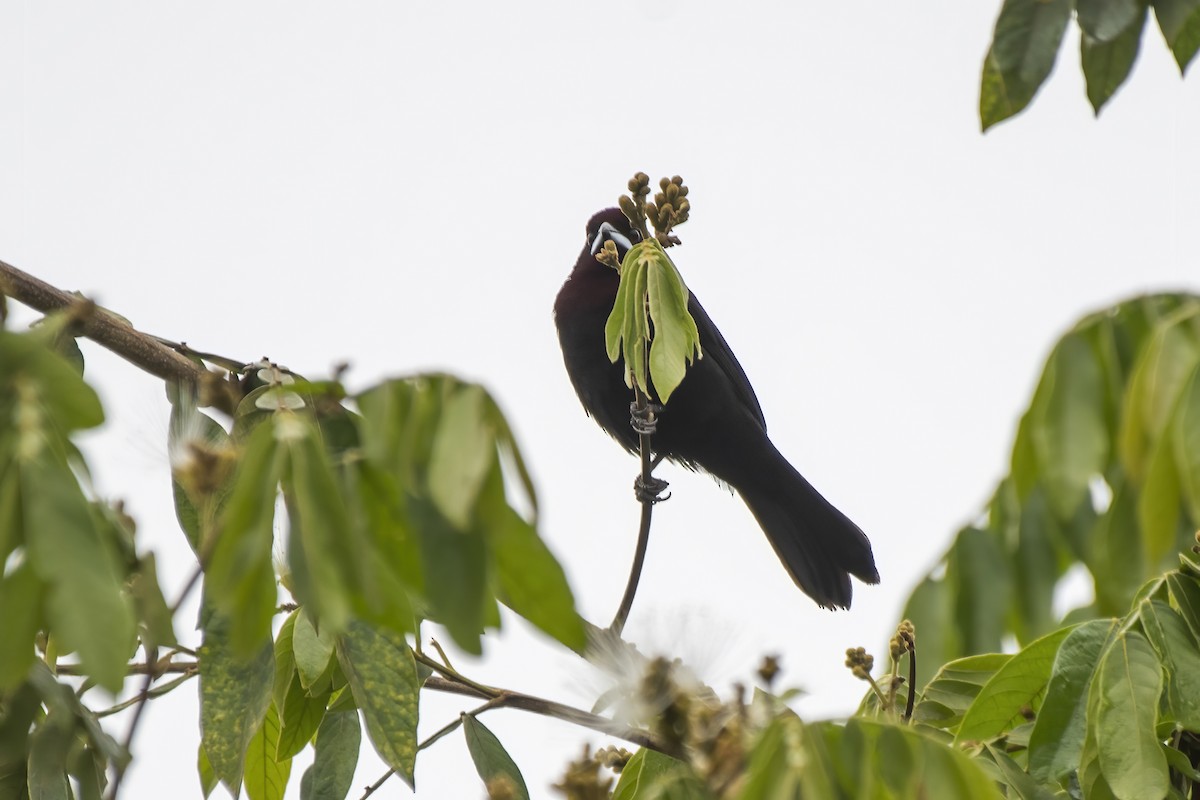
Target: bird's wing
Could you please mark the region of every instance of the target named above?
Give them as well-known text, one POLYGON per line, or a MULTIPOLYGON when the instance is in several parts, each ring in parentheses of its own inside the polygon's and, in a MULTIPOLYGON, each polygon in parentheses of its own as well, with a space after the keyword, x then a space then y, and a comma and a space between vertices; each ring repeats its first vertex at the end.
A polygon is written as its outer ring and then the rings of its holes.
POLYGON ((729 379, 739 400, 766 432, 766 422, 760 404, 744 371, 718 328, 713 322, 694 294, 690 292, 689 311, 696 323, 700 338, 703 358, 710 359, 717 364, 729 379))

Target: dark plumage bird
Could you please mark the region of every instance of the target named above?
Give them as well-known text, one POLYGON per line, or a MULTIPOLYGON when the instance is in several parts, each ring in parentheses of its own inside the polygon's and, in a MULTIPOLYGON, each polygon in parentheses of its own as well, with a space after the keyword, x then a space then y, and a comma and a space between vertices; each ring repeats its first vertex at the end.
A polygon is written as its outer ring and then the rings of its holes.
MULTIPOLYGON (((706 471, 736 490, 749 507, 796 584, 822 607, 849 607, 852 599, 851 574, 872 585, 879 580, 869 540, 857 526, 829 502, 779 453, 767 436, 765 420, 750 382, 716 325, 692 293, 688 308, 698 327, 703 356, 692 364, 660 416, 652 439, 653 451, 689 468, 706 471)), ((624 383, 622 363, 611 364, 606 354, 604 328, 619 286, 619 274, 593 257, 609 239, 622 257, 638 238, 619 208, 600 211, 587 224, 587 243, 555 302, 555 319, 568 375, 588 415, 630 452, 637 452, 638 438, 630 424, 631 391, 624 383)))

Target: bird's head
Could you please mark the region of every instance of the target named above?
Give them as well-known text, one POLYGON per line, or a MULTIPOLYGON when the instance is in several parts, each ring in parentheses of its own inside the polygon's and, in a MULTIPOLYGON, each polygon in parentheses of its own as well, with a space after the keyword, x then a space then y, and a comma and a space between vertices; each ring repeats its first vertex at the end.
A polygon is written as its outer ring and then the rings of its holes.
POLYGON ((593 257, 601 251, 607 241, 612 241, 616 247, 619 259, 623 259, 626 254, 641 238, 640 232, 632 229, 628 220, 618 208, 609 208, 595 214, 589 221, 587 227, 587 248, 593 257))

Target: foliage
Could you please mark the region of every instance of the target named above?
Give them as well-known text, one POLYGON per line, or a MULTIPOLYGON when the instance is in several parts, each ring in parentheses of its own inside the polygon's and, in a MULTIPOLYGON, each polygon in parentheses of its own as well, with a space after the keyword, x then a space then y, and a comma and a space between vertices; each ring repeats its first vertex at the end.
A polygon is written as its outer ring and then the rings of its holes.
POLYGON ((440 373, 386 381, 348 399, 338 382, 306 382, 267 364, 246 371, 244 399, 226 426, 197 411, 190 390, 176 386, 170 449, 180 527, 196 555, 202 592, 201 643, 194 651, 179 643, 149 554, 140 554, 132 521, 89 497, 86 467, 70 436, 104 419, 59 317, 19 334, 0 329, 0 459, 0 618, 7 620, 0 664, 0 795, 97 798, 121 777, 129 749, 104 731, 99 720, 199 677, 201 741, 197 764, 206 797, 220 783, 255 800, 283 797, 296 753, 312 746, 315 762, 299 779, 302 798, 347 796, 365 731, 377 753, 411 786, 418 752, 461 726, 477 771, 492 797, 529 797, 520 768, 478 716, 507 703, 591 725, 646 745, 631 756, 608 749, 579 760, 558 786, 569 797, 665 798, 854 797, 1186 797, 1200 772, 1200 566, 1191 549, 1200 506, 1200 298, 1172 294, 1138 298, 1083 319, 1055 346, 1015 438, 1011 473, 1001 482, 981 524, 964 528, 939 566, 915 590, 898 633, 884 675, 871 676, 872 658, 855 648, 846 664, 872 687, 850 720, 804 722, 769 688, 774 668, 760 671, 768 689, 722 701, 671 661, 642 661, 631 694, 648 713, 631 729, 583 712, 476 683, 419 648, 421 620, 437 621, 462 649, 478 653, 504 602, 567 647, 583 653, 588 643, 562 570, 537 534, 537 499, 512 433, 494 400, 480 387, 440 373), (420 692, 446 686, 487 701, 422 742, 417 737, 420 692), (1077 562, 1090 570, 1097 598, 1060 621, 1049 610, 1060 580, 1077 562), (93 709, 94 692, 120 689, 130 671, 144 674, 143 692, 109 709, 93 709), (1012 655, 997 652, 1010 636, 1022 646, 1012 655))
POLYGON ((1151 7, 1159 29, 1183 74, 1200 46, 1200 3, 1195 0, 1004 0, 997 20, 992 42, 983 66, 980 95, 980 118, 984 129, 1024 111, 1052 70, 1068 24, 1074 15, 1081 34, 1081 64, 1087 87, 1087 95, 1096 115, 1126 80, 1136 59, 1151 7))
POLYGON ((980 520, 961 529, 950 549, 914 590, 903 613, 922 631, 923 669, 969 654, 999 651, 1008 636, 1026 644, 1062 625, 1052 612, 1054 596, 1069 569, 1085 567, 1094 587, 1094 601, 1067 614, 1069 622, 1124 615, 1143 583, 1171 566, 1177 553, 1190 547, 1200 516, 1200 297, 1164 293, 1136 298, 1084 318, 1053 347, 1029 407, 1020 420, 1012 453, 1010 474, 1001 481, 980 520))

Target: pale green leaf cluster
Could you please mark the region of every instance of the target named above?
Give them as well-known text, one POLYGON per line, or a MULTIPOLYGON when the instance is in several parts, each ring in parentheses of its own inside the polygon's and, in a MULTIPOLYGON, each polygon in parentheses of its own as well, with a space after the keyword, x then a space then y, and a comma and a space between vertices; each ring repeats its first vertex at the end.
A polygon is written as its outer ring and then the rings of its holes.
POLYGON ((688 310, 689 293, 676 267, 656 239, 649 238, 637 244, 626 254, 620 266, 620 282, 614 306, 605 326, 606 347, 609 358, 614 364, 619 358, 624 362, 626 384, 665 404, 683 379, 688 365, 702 355, 697 327, 688 310))

